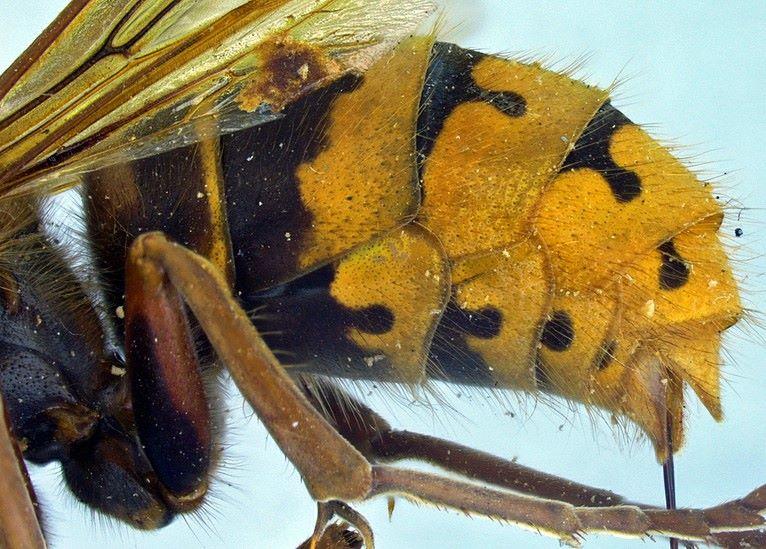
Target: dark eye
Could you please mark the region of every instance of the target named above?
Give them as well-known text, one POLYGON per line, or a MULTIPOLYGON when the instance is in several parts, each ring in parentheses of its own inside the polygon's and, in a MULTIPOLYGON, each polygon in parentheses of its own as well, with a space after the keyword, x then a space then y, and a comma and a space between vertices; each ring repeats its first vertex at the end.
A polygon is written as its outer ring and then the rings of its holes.
POLYGON ((107 417, 98 421, 93 430, 93 436, 81 443, 72 445, 68 457, 62 460, 62 468, 67 485, 79 500, 102 512, 120 519, 140 529, 150 529, 161 528, 172 520, 174 513, 162 496, 162 489, 156 479, 134 436, 126 432, 116 420, 107 417))

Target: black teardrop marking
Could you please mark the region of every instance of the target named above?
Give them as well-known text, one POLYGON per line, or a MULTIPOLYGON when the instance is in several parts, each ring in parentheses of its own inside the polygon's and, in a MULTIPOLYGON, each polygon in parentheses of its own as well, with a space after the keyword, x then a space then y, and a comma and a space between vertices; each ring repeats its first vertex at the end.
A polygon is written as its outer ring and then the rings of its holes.
POLYGON ((418 119, 417 146, 421 161, 429 156, 435 142, 443 128, 445 122, 455 108, 461 104, 471 102, 486 102, 510 117, 520 117, 525 114, 527 105, 525 99, 520 95, 511 91, 496 91, 483 88, 477 85, 472 76, 473 68, 488 55, 476 51, 464 49, 452 44, 437 42, 433 47, 421 98, 422 109, 418 119))
POLYGON ((611 156, 609 149, 613 135, 623 126, 633 124, 626 116, 607 102, 597 112, 585 129, 572 150, 568 155, 563 164, 563 170, 573 170, 583 168, 588 168, 599 172, 608 183, 615 199, 619 202, 624 203, 632 201, 640 195, 642 191, 641 180, 637 174, 616 164, 611 156))
POLYGON ((466 339, 471 336, 482 339, 491 339, 498 336, 502 330, 503 316, 497 308, 485 307, 477 311, 465 309, 458 305, 456 297, 453 295, 447 306, 435 333, 430 351, 427 369, 429 377, 460 383, 490 387, 497 383, 493 377, 492 370, 481 355, 472 349, 466 339))
POLYGON ((341 377, 394 380, 395 373, 383 350, 376 351, 376 336, 391 332, 397 320, 395 311, 379 302, 357 308, 346 306, 333 295, 332 288, 337 272, 337 264, 329 264, 279 287, 255 294, 242 296, 245 309, 254 311, 253 321, 270 347, 278 351, 280 359, 295 370, 341 377), (351 334, 356 332, 370 336, 368 345, 360 344, 351 334), (373 369, 368 362, 371 357, 375 359, 373 369))
POLYGON ((662 290, 674 290, 683 287, 688 281, 690 273, 690 269, 688 264, 684 260, 677 251, 672 240, 670 240, 657 247, 662 259, 662 263, 659 270, 659 285, 662 290))
POLYGON ((467 335, 483 339, 491 339, 498 336, 502 327, 502 313, 497 309, 493 307, 486 307, 478 311, 465 311, 465 322, 461 327, 467 335))
POLYGON ((506 91, 491 91, 485 90, 475 85, 474 89, 469 91, 477 96, 473 101, 483 101, 490 104, 506 115, 515 118, 523 116, 526 112, 526 101, 522 96, 514 92, 506 91))
POLYGON ((541 337, 541 342, 544 346, 553 351, 560 352, 565 351, 571 347, 574 337, 574 331, 571 318, 566 311, 559 310, 554 312, 550 319, 544 325, 541 337))
POLYGON ((363 332, 378 335, 384 334, 390 331, 393 327, 395 320, 395 315, 390 309, 382 305, 373 305, 360 310, 349 311, 350 325, 363 332))

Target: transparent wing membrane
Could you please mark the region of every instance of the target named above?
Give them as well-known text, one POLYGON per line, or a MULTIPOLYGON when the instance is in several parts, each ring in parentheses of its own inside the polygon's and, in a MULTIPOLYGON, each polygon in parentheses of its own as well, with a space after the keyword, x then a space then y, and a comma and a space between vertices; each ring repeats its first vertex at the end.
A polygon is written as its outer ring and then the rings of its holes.
POLYGON ((65 186, 62 176, 151 155, 218 134, 255 125, 273 117, 282 107, 309 90, 351 71, 361 71, 409 32, 432 8, 429 1, 406 2, 391 0, 371 4, 357 0, 230 1, 224 2, 182 0, 115 2, 107 0, 72 3, 49 28, 0 78, 0 190, 3 194, 43 180, 65 186))

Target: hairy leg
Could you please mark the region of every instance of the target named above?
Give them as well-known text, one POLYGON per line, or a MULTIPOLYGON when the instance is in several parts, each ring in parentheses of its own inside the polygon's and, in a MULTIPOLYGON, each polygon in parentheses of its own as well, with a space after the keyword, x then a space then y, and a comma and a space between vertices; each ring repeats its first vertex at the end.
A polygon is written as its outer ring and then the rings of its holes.
POLYGON ((232 295, 224 279, 207 260, 157 233, 148 233, 138 238, 131 247, 127 266, 154 283, 154 299, 175 301, 178 294, 188 305, 237 385, 285 454, 300 472, 312 497, 318 501, 362 501, 375 496, 395 494, 517 524, 557 537, 566 543, 577 544, 582 536, 590 532, 606 532, 637 537, 657 534, 687 540, 713 541, 718 533, 757 529, 766 522, 759 513, 766 509, 766 485, 742 498, 711 509, 671 511, 626 505, 603 507, 584 507, 561 501, 514 493, 498 487, 483 487, 472 482, 375 463, 358 450, 335 429, 313 405, 276 359, 232 295))

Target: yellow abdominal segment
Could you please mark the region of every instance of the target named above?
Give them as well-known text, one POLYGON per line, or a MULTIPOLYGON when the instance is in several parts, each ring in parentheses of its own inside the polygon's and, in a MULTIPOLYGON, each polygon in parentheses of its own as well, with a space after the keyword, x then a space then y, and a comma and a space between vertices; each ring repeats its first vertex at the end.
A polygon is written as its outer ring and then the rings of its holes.
POLYGON ((408 42, 364 75, 360 84, 334 101, 327 122, 325 146, 315 157, 297 167, 302 208, 309 212, 297 269, 304 272, 337 256, 321 276, 291 282, 273 307, 289 317, 295 336, 283 336, 272 345, 287 348, 306 371, 418 383, 428 377, 487 387, 549 392, 632 420, 650 436, 660 459, 667 453, 669 423, 675 448, 683 441, 683 385, 689 384, 715 418, 720 418, 720 333, 738 320, 742 311, 734 278, 717 234, 723 214, 711 191, 661 145, 609 104, 609 93, 534 64, 501 59, 421 39, 408 42), (424 84, 419 109, 413 99, 424 84))

